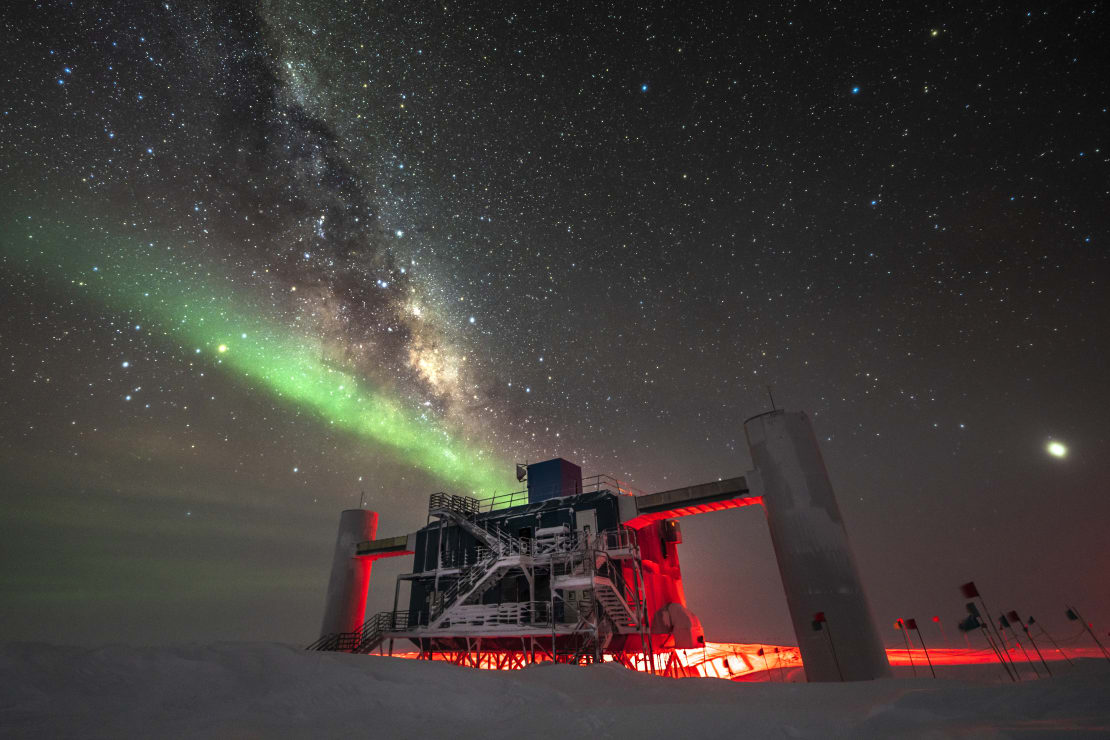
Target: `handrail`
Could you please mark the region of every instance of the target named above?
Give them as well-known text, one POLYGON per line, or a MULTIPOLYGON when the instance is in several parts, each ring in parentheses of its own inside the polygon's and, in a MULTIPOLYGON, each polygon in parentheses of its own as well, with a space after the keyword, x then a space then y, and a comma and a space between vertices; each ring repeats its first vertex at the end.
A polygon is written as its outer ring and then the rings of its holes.
POLYGON ((387 632, 407 630, 409 626, 409 611, 389 612, 391 611, 376 613, 364 622, 358 630, 324 635, 308 646, 305 650, 324 651, 369 652, 379 645, 387 632))
POLYGON ((480 622, 484 624, 547 625, 551 624, 551 615, 550 602, 546 600, 511 602, 496 604, 478 604, 455 607, 447 617, 447 621, 453 625, 460 623, 475 625, 480 622))
POLYGON ((460 572, 458 579, 437 596, 435 605, 429 613, 429 627, 433 624, 456 602, 460 595, 468 592, 496 563, 500 558, 493 550, 484 550, 490 554, 484 559, 480 558, 478 562, 460 572))
MULTIPOLYGON (((620 495, 630 495, 635 496, 646 495, 643 491, 634 487, 607 474, 599 474, 582 479, 581 487, 575 484, 553 492, 555 497, 559 497, 583 493, 607 490, 614 491, 620 495)), ((525 504, 529 502, 529 491, 525 489, 517 491, 496 494, 491 497, 476 500, 479 514, 525 504)))
POLYGON ((321 651, 334 650, 333 644, 338 641, 338 633, 332 633, 323 635, 304 649, 310 651, 321 651))

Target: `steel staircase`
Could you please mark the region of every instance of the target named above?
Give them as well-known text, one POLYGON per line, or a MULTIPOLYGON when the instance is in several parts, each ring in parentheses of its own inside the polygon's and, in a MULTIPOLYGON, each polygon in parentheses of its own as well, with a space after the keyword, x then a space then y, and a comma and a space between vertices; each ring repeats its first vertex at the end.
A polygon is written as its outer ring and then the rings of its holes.
POLYGON ((462 571, 456 581, 438 595, 429 617, 429 627, 439 627, 444 620, 449 609, 456 604, 463 604, 491 580, 492 576, 514 566, 514 563, 505 563, 492 550, 489 555, 474 565, 462 571))
POLYGON ((438 594, 431 609, 428 626, 433 628, 440 626, 447 621, 448 611, 456 604, 464 604, 490 582, 492 578, 517 564, 503 562, 504 558, 528 554, 530 550, 527 543, 512 537, 498 527, 487 524, 482 527, 474 521, 479 509, 479 501, 470 497, 437 493, 431 496, 429 502, 429 516, 440 517, 462 528, 485 546, 481 549, 478 562, 460 572, 458 578, 446 589, 438 594))
POLYGON ((363 623, 362 627, 356 631, 324 635, 306 648, 307 650, 322 651, 336 651, 358 653, 369 653, 379 647, 389 632, 407 630, 409 613, 405 611, 393 612, 387 611, 377 613, 363 623))
POLYGON ((593 579, 595 598, 603 609, 606 615, 621 632, 637 630, 639 626, 636 614, 618 591, 616 586, 610 579, 596 575, 593 579))
POLYGON ((469 497, 436 492, 429 499, 429 515, 448 519, 452 523, 458 525, 482 543, 491 551, 501 556, 516 555, 522 554, 523 546, 520 540, 515 539, 499 528, 488 524, 480 526, 473 520, 478 512, 478 500, 469 497))

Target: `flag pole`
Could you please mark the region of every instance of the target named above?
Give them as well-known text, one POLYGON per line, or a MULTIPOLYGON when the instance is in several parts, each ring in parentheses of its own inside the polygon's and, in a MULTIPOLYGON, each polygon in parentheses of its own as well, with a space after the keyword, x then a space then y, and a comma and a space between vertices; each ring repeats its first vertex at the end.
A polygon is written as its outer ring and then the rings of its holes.
POLYGON ((1074 666, 1074 664, 1068 655, 1059 646, 1053 637, 1036 621, 1034 617, 1030 616, 1027 621, 1029 625, 1037 624, 1043 635, 1051 642, 1058 653, 1063 656, 1070 666, 1074 666))
MULTIPOLYGON (((969 617, 960 624, 960 629, 964 631, 966 640, 968 632, 976 627, 980 628, 989 646, 1013 683, 1016 680, 1010 667, 1003 657, 999 649, 995 644, 987 627, 982 619, 977 606, 973 601, 968 601, 966 607, 969 617)), ((965 595, 967 594, 967 585, 973 586, 973 584, 966 584, 963 588, 965 595)))
POLYGON ((1074 607, 1067 606, 1068 610, 1083 624, 1084 628, 1092 638, 1101 651, 1109 663, 1110 661, 1110 654, 1108 654, 1106 649, 1098 639, 1090 625, 1074 607))
POLYGON ((1024 646, 1020 641, 1010 622, 1006 617, 1006 615, 1002 614, 999 620, 999 626, 1003 631, 1008 627, 1014 638, 1015 642, 1021 649, 1027 662, 1032 668, 1037 678, 1039 678, 1039 672, 1036 668, 1024 646))
POLYGON ((1011 629, 1014 621, 1021 625, 1023 630, 1034 648, 1048 675, 1052 677, 1052 673, 1050 669, 1026 624, 1022 621, 1016 611, 1010 612, 1013 617, 1011 621, 1011 629))
POLYGON ((971 599, 978 598, 983 608, 983 612, 986 616, 985 621, 986 628, 994 632, 996 638, 999 646, 998 649, 1001 656, 1008 661, 1015 674, 1017 674, 1017 681, 1021 680, 1020 675, 1017 671, 1012 659, 1008 654, 1008 650, 1002 637, 997 631, 990 616, 990 609, 986 607, 985 600, 977 589, 974 581, 970 581, 960 586, 961 591, 966 598, 971 599))
POLYGON ((1014 676, 1013 671, 1003 655, 1000 649, 995 643, 988 628, 984 623, 980 621, 980 626, 987 641, 991 648, 1002 665, 1008 676, 1012 682, 1016 682, 1020 680, 1014 676))
POLYGON ((843 674, 836 651, 834 642, 830 627, 826 631, 832 653, 838 672, 841 682, 844 682, 843 674))
POLYGON ((933 678, 935 679, 936 676, 934 668, 921 632, 917 624, 915 619, 910 619, 909 622, 913 629, 917 632, 919 640, 921 643, 933 678))
POLYGON ((843 674, 836 651, 835 645, 829 624, 825 616, 824 612, 818 612, 814 614, 812 623, 814 631, 821 631, 825 626, 829 627, 825 630, 829 643, 833 659, 838 671, 838 675, 842 683, 844 681, 843 674))
POLYGON ((1021 679, 1020 674, 1017 670, 1012 658, 1008 653, 1008 649, 1003 638, 995 628, 993 621, 990 617, 990 610, 986 607, 985 602, 982 596, 977 594, 986 616, 985 622, 994 633, 997 639, 1004 658, 1006 658, 1017 675, 1019 682, 1021 679))
POLYGON ((899 618, 896 623, 900 631, 902 632, 906 646, 907 656, 908 660, 909 660, 914 677, 916 677, 916 667, 912 658, 911 647, 904 621, 903 619, 899 618))

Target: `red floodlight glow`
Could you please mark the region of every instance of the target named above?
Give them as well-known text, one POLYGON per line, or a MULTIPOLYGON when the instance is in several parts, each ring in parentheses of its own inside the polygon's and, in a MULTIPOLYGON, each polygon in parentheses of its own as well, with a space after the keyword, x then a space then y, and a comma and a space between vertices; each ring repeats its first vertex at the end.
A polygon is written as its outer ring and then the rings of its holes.
MULTIPOLYGON (((674 678, 697 677, 727 679, 737 681, 805 681, 800 671, 803 665, 798 648, 790 646, 776 646, 756 644, 707 642, 704 649, 674 649, 655 654, 655 673, 674 678)), ((414 652, 394 653, 395 658, 443 661, 484 670, 515 670, 524 668, 531 663, 550 662, 550 655, 541 651, 532 656, 523 651, 451 652, 437 652, 431 654, 414 652)), ((999 658, 991 649, 937 649, 929 650, 929 656, 935 666, 958 666, 996 664, 999 658)), ((891 666, 907 666, 926 663, 924 650, 898 647, 886 650, 891 666)), ((649 657, 641 653, 603 655, 603 662, 617 662, 632 670, 643 672, 653 672, 649 657)), ((1071 648, 1066 651, 1069 658, 1101 658, 1102 654, 1093 648, 1071 648)))
POLYGON ((726 500, 683 507, 677 507, 663 511, 641 514, 625 522, 624 525, 633 529, 640 529, 655 521, 670 519, 742 507, 757 504, 762 505, 762 496, 746 496, 726 500))

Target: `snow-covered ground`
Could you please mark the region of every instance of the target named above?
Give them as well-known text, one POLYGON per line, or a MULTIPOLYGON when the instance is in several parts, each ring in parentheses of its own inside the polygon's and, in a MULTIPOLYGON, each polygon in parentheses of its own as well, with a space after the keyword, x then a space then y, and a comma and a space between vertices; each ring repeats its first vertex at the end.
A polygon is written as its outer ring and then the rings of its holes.
POLYGON ((1055 678, 1003 685, 996 674, 974 666, 981 680, 898 679, 850 684, 739 683, 716 679, 670 679, 638 674, 612 664, 584 668, 547 664, 512 672, 482 671, 442 663, 306 651, 286 645, 226 643, 210 645, 150 648, 118 646, 90 649, 16 643, 0 648, 0 737, 159 737, 252 738, 272 737, 481 738, 563 738, 852 737, 1110 737, 1110 664, 1084 659, 1073 668, 1058 662, 1055 678))

